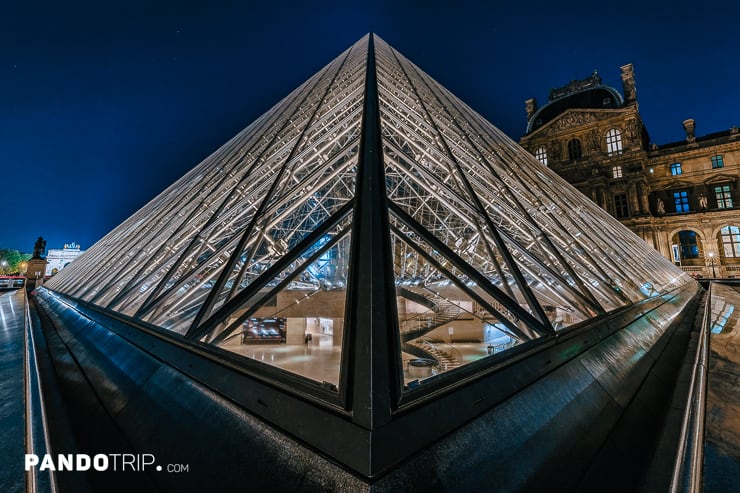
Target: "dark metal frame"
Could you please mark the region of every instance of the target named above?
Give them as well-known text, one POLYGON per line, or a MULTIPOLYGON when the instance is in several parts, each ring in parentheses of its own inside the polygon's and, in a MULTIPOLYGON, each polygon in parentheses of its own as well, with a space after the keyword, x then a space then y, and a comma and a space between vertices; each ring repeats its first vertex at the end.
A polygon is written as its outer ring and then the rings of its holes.
MULTIPOLYGON (((543 337, 494 356, 459 368, 454 379, 436 378, 407 391, 395 402, 387 398, 391 394, 378 386, 372 400, 362 396, 354 389, 343 399, 333 390, 302 377, 205 344, 190 341, 176 334, 62 295, 42 293, 78 312, 85 320, 90 319, 240 405, 252 413, 366 478, 374 478, 395 467, 402 461, 470 420, 491 409, 545 375, 595 346, 639 317, 675 299, 694 296, 696 285, 688 285, 662 296, 650 298, 611 313, 597 320, 571 327, 552 337, 543 337), (358 409, 357 405, 371 405, 372 409, 358 409)), ((384 373, 371 365, 368 369, 375 376, 384 373)), ((361 357, 359 362, 372 363, 361 357)))

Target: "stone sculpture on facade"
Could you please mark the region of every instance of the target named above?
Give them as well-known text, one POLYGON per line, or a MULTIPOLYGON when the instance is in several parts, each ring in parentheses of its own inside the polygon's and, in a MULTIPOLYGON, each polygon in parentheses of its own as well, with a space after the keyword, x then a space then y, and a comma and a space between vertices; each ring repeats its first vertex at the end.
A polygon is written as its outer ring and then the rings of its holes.
POLYGON ((689 143, 696 143, 695 130, 695 123, 694 119, 688 119, 683 122, 683 126, 686 133, 686 141, 689 143))
POLYGON ((634 68, 631 63, 620 67, 621 71, 622 86, 623 88, 625 104, 635 103, 637 99, 636 94, 636 90, 634 76, 634 68))
POLYGON ((657 201, 657 205, 656 207, 658 215, 664 215, 665 213, 665 207, 663 202, 662 199, 658 198, 657 201))

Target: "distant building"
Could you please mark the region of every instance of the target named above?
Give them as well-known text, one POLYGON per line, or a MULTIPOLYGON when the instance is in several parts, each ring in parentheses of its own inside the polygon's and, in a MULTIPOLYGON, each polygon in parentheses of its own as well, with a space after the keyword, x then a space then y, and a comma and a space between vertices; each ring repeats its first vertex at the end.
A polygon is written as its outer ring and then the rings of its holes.
POLYGON ((49 249, 46 258, 47 262, 45 276, 52 276, 61 270, 76 258, 84 252, 79 245, 73 242, 69 244, 65 244, 63 249, 49 249))
POLYGON ((632 64, 621 67, 622 93, 606 85, 596 72, 586 79, 573 81, 561 88, 551 90, 548 102, 539 109, 535 99, 526 100, 527 131, 520 143, 544 164, 552 169, 685 271, 697 276, 740 277, 740 212, 738 190, 738 178, 740 167, 740 133, 735 125, 727 131, 696 137, 694 119, 684 120, 685 140, 662 145, 652 144, 639 112, 632 64))

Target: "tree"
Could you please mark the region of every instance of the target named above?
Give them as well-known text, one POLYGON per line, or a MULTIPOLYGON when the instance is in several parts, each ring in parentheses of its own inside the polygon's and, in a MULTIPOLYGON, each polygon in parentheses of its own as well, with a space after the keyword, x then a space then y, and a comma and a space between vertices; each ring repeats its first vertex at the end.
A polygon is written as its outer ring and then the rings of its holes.
POLYGON ((0 274, 20 273, 23 269, 21 264, 28 261, 32 256, 29 254, 21 254, 18 250, 0 249, 0 274))

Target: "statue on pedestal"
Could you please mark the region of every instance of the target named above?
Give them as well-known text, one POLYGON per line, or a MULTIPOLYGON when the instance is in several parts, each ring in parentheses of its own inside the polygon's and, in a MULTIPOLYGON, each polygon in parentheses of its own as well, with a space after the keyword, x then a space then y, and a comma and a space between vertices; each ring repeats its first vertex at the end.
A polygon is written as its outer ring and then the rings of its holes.
POLYGON ((35 259, 39 259, 43 258, 43 253, 44 255, 46 245, 46 241, 40 236, 35 243, 32 258, 35 259))
POLYGON ((40 236, 35 243, 32 258, 27 261, 26 279, 26 288, 31 290, 43 283, 46 269, 47 261, 44 257, 44 254, 46 250, 46 241, 40 236))

